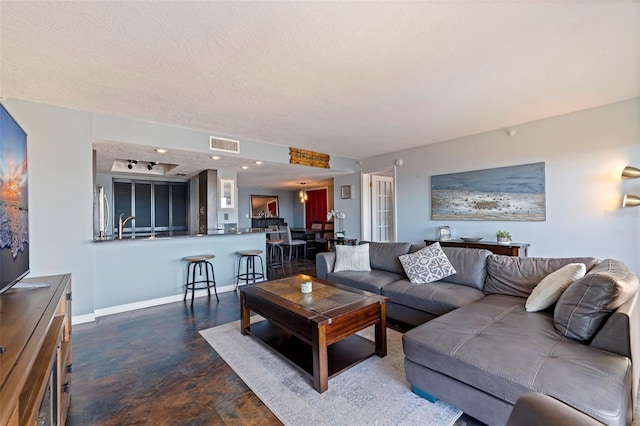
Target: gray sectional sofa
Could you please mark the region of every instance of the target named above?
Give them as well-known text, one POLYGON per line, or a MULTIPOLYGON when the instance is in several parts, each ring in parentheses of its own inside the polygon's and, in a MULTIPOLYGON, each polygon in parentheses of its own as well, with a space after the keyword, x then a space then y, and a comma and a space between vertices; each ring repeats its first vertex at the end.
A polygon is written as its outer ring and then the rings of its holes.
POLYGON ((329 281, 388 296, 387 318, 417 326, 403 335, 406 376, 414 391, 429 399, 443 399, 481 421, 492 425, 505 424, 518 398, 530 392, 547 394, 605 424, 622 425, 631 423, 639 376, 638 362, 640 314, 637 306, 639 284, 635 275, 621 262, 613 260, 600 261, 589 257, 555 259, 514 257, 495 255, 486 250, 444 247, 443 251, 456 270, 455 274, 436 282, 425 284, 412 284, 405 275, 397 256, 419 250, 425 246, 406 243, 369 243, 370 271, 350 271, 334 272, 335 252, 321 253, 316 258, 317 276, 329 281), (544 277, 570 263, 585 263, 587 274, 568 288, 555 305, 541 312, 526 312, 525 299, 544 277))

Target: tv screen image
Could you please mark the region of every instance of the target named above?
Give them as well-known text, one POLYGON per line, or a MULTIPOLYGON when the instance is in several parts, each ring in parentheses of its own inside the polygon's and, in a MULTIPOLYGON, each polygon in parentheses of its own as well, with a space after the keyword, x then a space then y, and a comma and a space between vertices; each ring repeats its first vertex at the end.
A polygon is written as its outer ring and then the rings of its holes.
POLYGON ((0 293, 4 292, 29 272, 28 187, 27 146, 27 135, 4 107, 0 104, 0 293))

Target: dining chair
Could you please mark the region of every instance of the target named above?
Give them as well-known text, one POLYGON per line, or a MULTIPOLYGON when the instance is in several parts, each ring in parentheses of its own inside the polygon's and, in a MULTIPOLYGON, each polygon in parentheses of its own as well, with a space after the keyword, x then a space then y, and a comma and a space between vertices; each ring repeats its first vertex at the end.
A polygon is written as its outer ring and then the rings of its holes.
POLYGON ((325 251, 329 251, 329 238, 333 238, 334 224, 333 222, 326 222, 323 231, 319 237, 316 235, 315 243, 317 247, 322 247, 325 251))
POLYGON ((327 251, 331 251, 331 246, 329 242, 333 236, 333 222, 328 222, 324 224, 324 232, 322 232, 322 237, 316 240, 316 244, 323 247, 327 251))
POLYGON ((282 241, 283 239, 283 244, 288 251, 288 258, 289 262, 291 261, 292 253, 294 247, 296 247, 296 258, 298 258, 298 248, 303 247, 304 251, 304 258, 306 261, 307 255, 307 243, 305 240, 293 239, 291 235, 291 231, 289 226, 280 226, 279 229, 285 231, 281 235, 282 241))
MULTIPOLYGON (((308 244, 307 251, 314 250, 321 251, 317 249, 320 249, 322 244, 318 245, 318 240, 322 239, 322 235, 324 226, 324 223, 320 221, 313 221, 311 224, 310 229, 319 231, 309 236, 312 238, 307 238, 307 243, 311 242, 313 244, 308 244)), ((313 256, 313 252, 311 255, 313 256)))

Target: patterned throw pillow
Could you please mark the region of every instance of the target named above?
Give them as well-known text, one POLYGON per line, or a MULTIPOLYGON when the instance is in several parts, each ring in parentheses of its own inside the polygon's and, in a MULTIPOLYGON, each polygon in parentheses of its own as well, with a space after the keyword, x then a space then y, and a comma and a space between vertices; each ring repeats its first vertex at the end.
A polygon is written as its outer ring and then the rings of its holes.
POLYGON ((422 284, 436 281, 456 273, 456 271, 437 242, 416 252, 399 256, 399 259, 411 283, 418 284, 422 284))
POLYGON ((369 253, 369 244, 362 244, 354 246, 338 245, 335 246, 336 252, 336 258, 333 272, 350 271, 371 271, 369 253))

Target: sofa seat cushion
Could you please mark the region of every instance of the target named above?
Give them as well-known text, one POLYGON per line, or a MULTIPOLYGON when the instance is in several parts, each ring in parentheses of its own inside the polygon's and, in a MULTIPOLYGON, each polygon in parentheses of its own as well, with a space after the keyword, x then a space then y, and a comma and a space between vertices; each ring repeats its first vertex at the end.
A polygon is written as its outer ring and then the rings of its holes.
POLYGON ((485 297, 484 293, 480 290, 474 288, 441 281, 424 284, 412 284, 408 279, 403 279, 384 286, 381 294, 388 297, 390 302, 402 305, 435 315, 441 315, 463 306, 470 304, 485 297))
POLYGON ((408 360, 467 384, 512 404, 523 394, 533 391, 550 395, 608 424, 624 424, 627 418, 627 407, 630 402, 632 373, 630 360, 625 357, 594 349, 560 335, 555 329, 552 315, 546 312, 529 313, 525 311, 523 298, 499 295, 491 295, 417 327, 403 335, 404 354, 408 360))
POLYGON ((352 271, 334 272, 327 273, 327 281, 335 283, 350 286, 362 290, 378 294, 381 294, 380 289, 389 284, 402 279, 407 279, 404 275, 397 274, 392 272, 373 269, 368 272, 356 272, 352 271))

